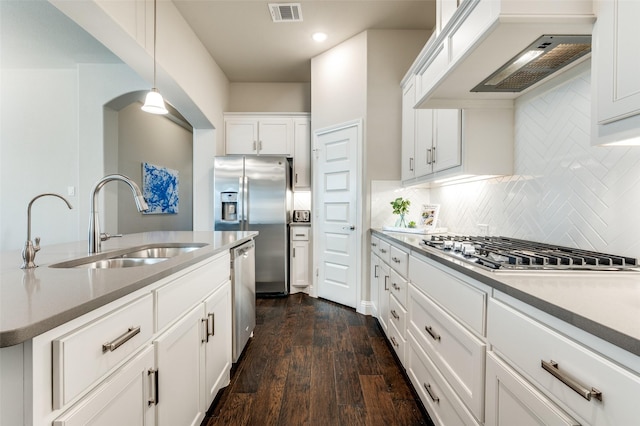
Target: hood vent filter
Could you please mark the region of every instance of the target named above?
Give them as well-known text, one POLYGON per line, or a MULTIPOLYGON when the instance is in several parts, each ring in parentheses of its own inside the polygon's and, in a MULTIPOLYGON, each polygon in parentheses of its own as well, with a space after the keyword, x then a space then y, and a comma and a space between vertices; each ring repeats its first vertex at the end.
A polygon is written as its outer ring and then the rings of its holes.
POLYGON ((301 6, 299 3, 273 4, 268 4, 268 5, 273 22, 279 23, 282 22, 299 22, 303 21, 301 11, 301 6))
POLYGON ((591 35, 571 35, 567 36, 545 35, 537 40, 470 91, 475 92, 519 92, 533 85, 567 65, 591 52, 591 35))

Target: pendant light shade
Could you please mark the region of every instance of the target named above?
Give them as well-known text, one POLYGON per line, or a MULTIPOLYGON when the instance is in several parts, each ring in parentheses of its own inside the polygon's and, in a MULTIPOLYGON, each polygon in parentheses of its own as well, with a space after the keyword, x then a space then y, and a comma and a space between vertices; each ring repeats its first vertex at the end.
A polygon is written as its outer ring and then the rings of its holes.
POLYGON ((149 93, 146 96, 145 102, 141 109, 146 112, 154 114, 167 114, 168 112, 163 99, 162 95, 158 92, 156 84, 156 29, 157 25, 156 20, 156 10, 157 6, 156 4, 157 0, 154 0, 154 12, 153 35, 153 87, 149 93))
POLYGON ((167 114, 168 112, 163 99, 162 95, 158 92, 156 88, 152 88, 150 92, 146 96, 144 105, 141 108, 143 111, 154 114, 167 114))

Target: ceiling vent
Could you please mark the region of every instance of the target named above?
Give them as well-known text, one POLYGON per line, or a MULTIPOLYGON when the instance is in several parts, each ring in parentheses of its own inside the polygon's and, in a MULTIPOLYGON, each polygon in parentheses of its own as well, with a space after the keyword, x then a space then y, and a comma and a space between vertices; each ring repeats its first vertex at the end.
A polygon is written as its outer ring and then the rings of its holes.
POLYGON ((268 5, 273 22, 279 23, 282 22, 299 22, 303 21, 301 10, 301 5, 298 3, 279 3, 277 4, 270 4, 268 5))

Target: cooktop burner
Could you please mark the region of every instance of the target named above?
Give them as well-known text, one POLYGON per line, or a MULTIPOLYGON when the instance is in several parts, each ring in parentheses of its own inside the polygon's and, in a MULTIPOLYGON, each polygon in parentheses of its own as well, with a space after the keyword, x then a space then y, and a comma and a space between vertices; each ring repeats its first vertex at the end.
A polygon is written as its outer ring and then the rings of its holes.
POLYGON ((423 239, 422 245, 431 247, 466 262, 472 263, 492 271, 631 271, 640 271, 637 259, 628 257, 595 252, 573 248, 504 237, 474 236, 431 236, 423 239))

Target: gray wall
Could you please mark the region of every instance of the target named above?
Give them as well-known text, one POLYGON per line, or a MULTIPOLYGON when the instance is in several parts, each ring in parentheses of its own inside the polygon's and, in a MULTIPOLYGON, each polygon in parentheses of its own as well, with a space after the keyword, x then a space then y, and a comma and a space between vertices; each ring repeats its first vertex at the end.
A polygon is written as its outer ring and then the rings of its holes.
MULTIPOLYGON (((141 111, 139 102, 135 102, 119 111, 118 116, 118 172, 132 178, 142 189, 142 161, 176 170, 179 174, 179 205, 177 214, 141 214, 137 212, 130 189, 123 183, 109 184, 118 186, 118 213, 117 232, 125 234, 139 232, 159 230, 193 230, 193 156, 193 136, 191 132, 163 116, 153 115, 141 111)), ((117 230, 107 229, 104 232, 115 233, 117 230)))
POLYGON ((229 92, 229 103, 227 112, 311 112, 311 87, 310 83, 230 83, 229 92))

